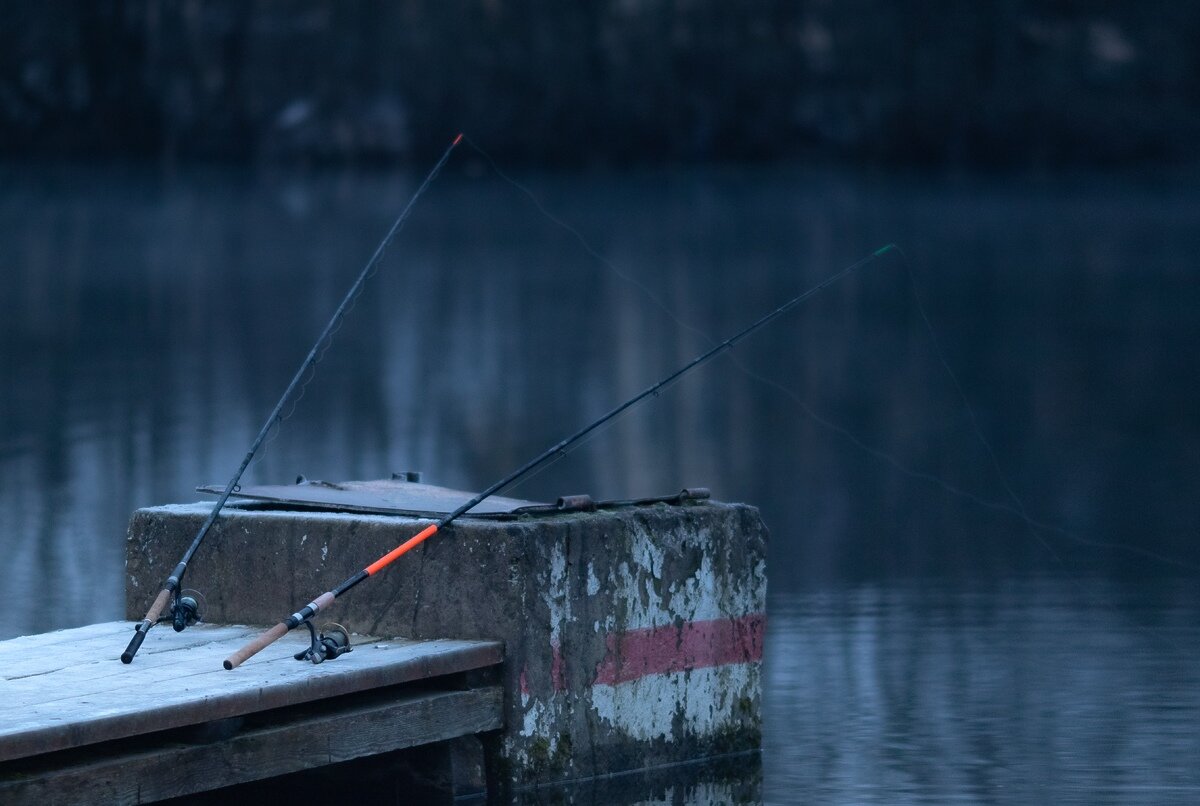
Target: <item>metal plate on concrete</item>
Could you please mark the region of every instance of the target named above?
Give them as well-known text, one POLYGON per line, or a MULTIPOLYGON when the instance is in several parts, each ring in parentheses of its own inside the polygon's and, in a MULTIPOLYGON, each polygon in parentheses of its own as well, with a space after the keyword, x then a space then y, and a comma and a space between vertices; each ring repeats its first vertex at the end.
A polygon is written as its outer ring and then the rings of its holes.
MULTIPOLYGON (((305 481, 291 485, 244 486, 235 493, 235 497, 296 507, 333 511, 437 517, 445 515, 471 500, 477 494, 427 484, 398 480, 347 481, 341 482, 305 481)), ((521 508, 547 506, 536 502, 492 495, 466 513, 468 517, 506 517, 521 508)), ((212 485, 198 488, 202 492, 220 495, 225 488, 212 485)))
POLYGON ((0 693, 0 762, 231 717, 486 667, 502 661, 502 646, 499 642, 458 640, 353 639, 354 651, 318 665, 292 659, 293 654, 309 645, 305 630, 293 631, 232 672, 221 668, 223 659, 263 630, 259 627, 199 624, 180 634, 162 626, 150 632, 135 662, 124 666, 117 657, 133 630, 134 622, 112 622, 0 642, 0 693))

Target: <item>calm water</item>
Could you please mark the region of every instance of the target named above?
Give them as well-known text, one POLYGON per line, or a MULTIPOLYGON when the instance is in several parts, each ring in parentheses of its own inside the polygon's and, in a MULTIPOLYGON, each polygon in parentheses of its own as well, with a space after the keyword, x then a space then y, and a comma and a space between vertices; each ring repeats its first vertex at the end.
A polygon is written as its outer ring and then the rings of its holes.
POLYGON ((1200 801, 1200 671, 1197 667, 1200 600, 1193 582, 1149 589, 1092 579, 1073 586, 1058 580, 1004 580, 972 588, 925 585, 869 585, 850 590, 776 596, 767 669, 768 715, 764 763, 768 796, 783 803, 801 792, 816 802, 979 802, 1105 804, 1191 802, 1200 801))
MULTIPOLYGON (((758 503, 773 533, 763 789, 774 802, 1186 802, 1200 799, 1200 603, 1196 591, 1200 513, 1200 285, 1200 195, 1184 180, 1094 176, 1033 180, 880 176, 796 169, 522 177, 626 276, 600 265, 510 188, 465 159, 433 187, 344 328, 296 411, 246 481, 366 478, 417 468, 432 482, 477 489, 702 350, 709 343, 889 240, 905 246, 936 334, 1005 476, 1001 479, 927 333, 901 262, 882 261, 825 292, 788 317, 514 491, 524 497, 649 495, 704 484, 720 498, 758 503), (1071 532, 1030 529, 1010 511, 1024 507, 1037 520, 1071 532), (1169 563, 1120 549, 1121 544, 1156 553, 1169 563)), ((0 572, 0 637, 121 617, 122 553, 127 516, 137 506, 196 499, 195 485, 225 481, 338 299, 415 185, 412 175, 211 170, 163 174, 140 168, 77 169, 0 167, 0 572)), ((708 781, 640 796, 644 802, 718 799, 744 788, 708 781)))

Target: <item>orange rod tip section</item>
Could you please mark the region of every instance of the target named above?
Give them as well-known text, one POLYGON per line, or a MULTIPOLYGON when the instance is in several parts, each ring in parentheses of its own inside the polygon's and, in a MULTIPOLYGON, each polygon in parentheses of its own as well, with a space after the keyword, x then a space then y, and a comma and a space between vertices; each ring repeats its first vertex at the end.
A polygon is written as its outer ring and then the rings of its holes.
POLYGON ((460 143, 463 138, 463 133, 459 133, 453 141, 452 145, 456 146, 460 143))
POLYGON ((437 524, 431 524, 416 535, 364 569, 368 576, 372 576, 389 565, 395 560, 437 532, 438 528, 437 524))

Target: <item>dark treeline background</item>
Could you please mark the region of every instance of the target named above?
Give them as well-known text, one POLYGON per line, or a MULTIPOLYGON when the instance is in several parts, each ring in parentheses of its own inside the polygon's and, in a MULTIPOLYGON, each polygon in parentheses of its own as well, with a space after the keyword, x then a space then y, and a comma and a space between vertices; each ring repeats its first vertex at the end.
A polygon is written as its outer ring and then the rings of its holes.
POLYGON ((1191 158, 1200 129, 1200 4, 1172 0, 976 0, 848 1, 584 0, 551 3, 522 0, 412 0, 393 2, 87 0, 37 4, 0 0, 0 34, 0 150, 12 154, 341 160, 399 159, 438 148, 457 130, 465 130, 503 159, 574 164, 817 156, 880 162, 1016 166, 1170 162, 1191 158))

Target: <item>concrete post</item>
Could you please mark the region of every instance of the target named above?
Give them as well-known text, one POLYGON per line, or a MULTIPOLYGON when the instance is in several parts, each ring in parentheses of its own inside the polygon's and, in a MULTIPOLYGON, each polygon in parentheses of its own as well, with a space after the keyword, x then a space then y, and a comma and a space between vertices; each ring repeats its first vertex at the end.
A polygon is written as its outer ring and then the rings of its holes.
MULTIPOLYGON (((706 502, 503 520, 463 519, 339 601, 326 616, 355 632, 375 636, 485 638, 505 641, 506 728, 501 754, 509 779, 519 784, 597 775, 758 747, 760 739, 760 675, 765 626, 767 531, 756 509, 744 505, 706 502)), ((207 597, 207 622, 274 623, 416 532, 426 521, 410 518, 233 507, 227 510, 193 562, 184 584, 207 597)), ((211 507, 205 504, 144 508, 133 515, 127 540, 127 616, 139 618, 211 507)))

